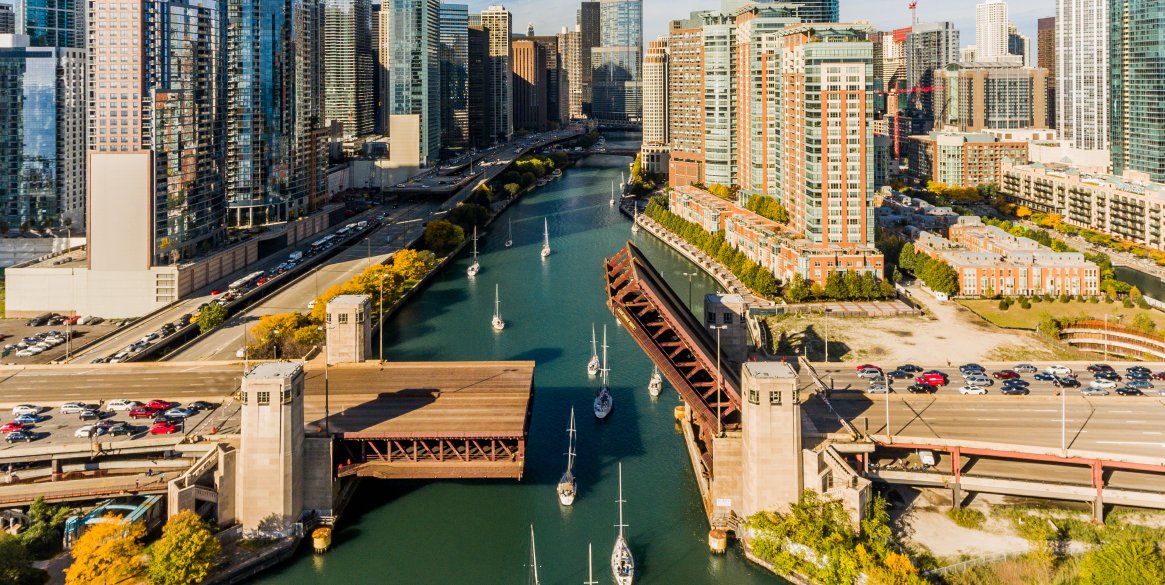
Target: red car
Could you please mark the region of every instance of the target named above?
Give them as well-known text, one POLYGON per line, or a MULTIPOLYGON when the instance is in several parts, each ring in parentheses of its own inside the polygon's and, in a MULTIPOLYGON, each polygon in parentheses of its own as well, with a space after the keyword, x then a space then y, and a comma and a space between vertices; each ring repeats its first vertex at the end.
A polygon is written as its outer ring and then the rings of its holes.
POLYGON ((1018 373, 1012 370, 1001 370, 993 373, 993 377, 1000 380, 1004 380, 1016 378, 1021 377, 1018 373))
POLYGON ((154 418, 162 409, 157 409, 146 406, 133 407, 129 412, 129 417, 137 419, 142 418, 154 418))
POLYGON ((921 384, 927 384, 938 387, 944 386, 948 383, 945 377, 935 373, 924 373, 915 378, 915 382, 921 384))
POLYGON ((1165 380, 1165 371, 1160 372, 1152 373, 1151 378, 1155 380, 1165 380))
POLYGON ((212 296, 221 294, 223 292, 222 289, 213 289, 210 294, 212 295, 212 296))
POLYGON ((155 399, 148 402, 146 405, 147 408, 157 410, 164 410, 172 407, 177 404, 169 401, 155 399))
POLYGON ((178 431, 178 427, 172 422, 167 421, 157 423, 152 426, 149 431, 150 435, 167 434, 171 434, 178 431))
POLYGON ((870 364, 864 364, 856 367, 856 371, 860 372, 861 371, 867 369, 876 369, 880 371, 882 369, 877 366, 870 364))
POLYGON ((256 286, 260 286, 266 283, 269 279, 266 277, 262 277, 257 280, 256 285, 256 286))
POLYGON ((0 433, 12 433, 10 432, 25 430, 27 427, 27 425, 20 423, 13 422, 9 422, 0 427, 0 433))

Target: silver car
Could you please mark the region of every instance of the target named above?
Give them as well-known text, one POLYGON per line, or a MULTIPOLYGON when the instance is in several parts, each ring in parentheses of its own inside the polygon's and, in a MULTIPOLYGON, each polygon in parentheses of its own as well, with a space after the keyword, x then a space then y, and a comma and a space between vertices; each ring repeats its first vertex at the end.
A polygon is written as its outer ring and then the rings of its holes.
POLYGON ((1088 386, 1084 386, 1081 390, 1081 394, 1084 396, 1105 396, 1109 395, 1109 391, 1106 389, 1090 385, 1088 386))
POLYGON ((878 383, 874 383, 869 385, 867 389, 867 393, 874 393, 878 394, 883 393, 889 393, 890 391, 889 387, 884 384, 878 383))

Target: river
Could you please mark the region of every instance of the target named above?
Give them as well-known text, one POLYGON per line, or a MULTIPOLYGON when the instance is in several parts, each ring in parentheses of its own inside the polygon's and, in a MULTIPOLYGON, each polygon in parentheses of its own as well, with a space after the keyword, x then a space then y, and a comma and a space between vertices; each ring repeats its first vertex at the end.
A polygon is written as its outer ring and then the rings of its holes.
MULTIPOLYGON (((782 580, 747 562, 735 548, 722 557, 709 554, 706 542, 708 528, 682 439, 671 414, 680 401, 670 387, 656 400, 646 394, 651 365, 634 341, 614 321, 603 294, 602 261, 632 238, 683 297, 689 285, 682 272, 699 272, 695 266, 644 232, 632 236, 628 219, 608 204, 610 183, 628 170, 629 157, 594 156, 509 208, 480 238, 481 272, 474 280, 467 279, 468 254, 463 254, 392 319, 386 329, 385 354, 388 360, 536 360, 535 395, 524 479, 517 481, 399 481, 365 480, 334 534, 334 547, 324 555, 313 555, 305 547, 293 561, 252 581, 263 584, 508 584, 528 582, 530 550, 529 526, 535 526, 541 584, 578 584, 586 580, 587 543, 594 545, 594 574, 599 583, 611 583, 609 560, 616 532, 617 463, 622 463, 627 535, 638 564, 636 584, 782 584, 782 580), (615 409, 606 421, 597 421, 590 410, 596 383, 586 375, 591 324, 607 325, 615 409), (569 410, 574 406, 578 429, 576 472, 580 493, 572 508, 558 505, 554 487, 562 472, 569 410), (501 285, 501 312, 508 325, 500 334, 490 330, 495 282, 501 285), (539 258, 544 219, 548 220, 552 254, 545 262, 539 258), (514 246, 506 250, 503 244, 512 219, 514 246)), ((696 303, 717 285, 702 272, 693 282, 696 303)), ((609 145, 635 138, 612 136, 609 145)))

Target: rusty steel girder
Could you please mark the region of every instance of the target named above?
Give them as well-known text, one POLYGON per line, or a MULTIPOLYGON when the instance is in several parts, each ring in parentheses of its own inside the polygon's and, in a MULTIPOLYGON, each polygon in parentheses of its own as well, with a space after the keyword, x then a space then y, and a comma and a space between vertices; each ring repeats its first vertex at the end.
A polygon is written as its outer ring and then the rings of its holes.
POLYGON ((724 361, 721 369, 722 383, 718 389, 716 347, 709 333, 690 313, 680 299, 630 241, 622 250, 604 262, 608 307, 689 406, 701 427, 709 431, 722 427, 728 430, 738 429, 741 423, 739 374, 724 361))

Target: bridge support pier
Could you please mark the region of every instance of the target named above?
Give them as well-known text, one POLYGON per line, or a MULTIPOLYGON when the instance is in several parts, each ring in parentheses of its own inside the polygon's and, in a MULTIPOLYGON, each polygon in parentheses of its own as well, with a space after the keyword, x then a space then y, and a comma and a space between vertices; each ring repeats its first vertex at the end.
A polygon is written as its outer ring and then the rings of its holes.
POLYGON ((951 486, 952 509, 959 510, 962 508, 963 498, 963 494, 960 483, 956 483, 951 486))
POLYGON ((51 462, 51 481, 58 481, 62 476, 62 464, 61 460, 57 459, 53 459, 51 462))
POLYGON ((1096 490, 1096 495, 1092 503, 1092 519, 1095 524, 1103 524, 1104 520, 1104 512, 1103 491, 1104 487, 1103 466, 1100 461, 1093 461, 1091 465, 1093 484, 1096 490))

